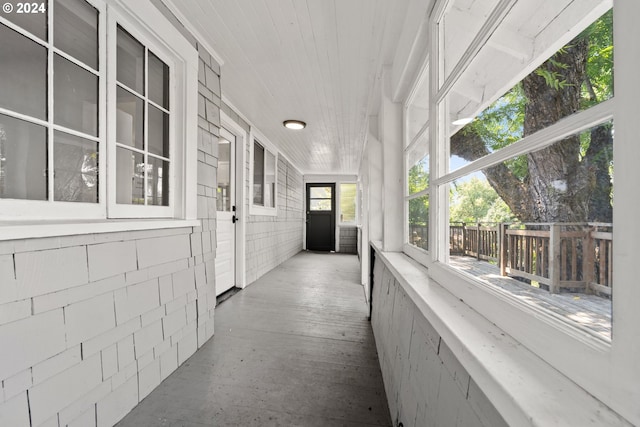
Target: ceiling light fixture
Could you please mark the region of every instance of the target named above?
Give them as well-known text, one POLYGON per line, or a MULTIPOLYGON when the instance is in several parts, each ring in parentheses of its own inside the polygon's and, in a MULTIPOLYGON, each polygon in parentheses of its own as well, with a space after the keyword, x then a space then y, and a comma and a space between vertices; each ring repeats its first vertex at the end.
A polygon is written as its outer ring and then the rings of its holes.
POLYGON ((283 123, 284 126, 289 129, 298 130, 304 129, 306 127, 306 123, 302 121, 298 120, 285 120, 283 123))

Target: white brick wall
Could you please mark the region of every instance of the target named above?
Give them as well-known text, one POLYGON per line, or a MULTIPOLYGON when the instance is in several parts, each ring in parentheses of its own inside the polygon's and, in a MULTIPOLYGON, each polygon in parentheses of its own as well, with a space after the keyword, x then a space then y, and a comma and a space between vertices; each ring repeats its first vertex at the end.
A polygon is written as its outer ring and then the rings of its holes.
POLYGON ((374 275, 372 324, 390 410, 394 425, 401 423, 406 427, 439 426, 474 427, 506 427, 506 423, 476 384, 445 342, 421 313, 383 263, 378 260, 374 266, 374 275))
POLYGON ((212 336, 215 301, 214 275, 205 268, 215 259, 215 175, 220 102, 219 67, 208 53, 201 51, 202 80, 200 89, 207 101, 199 123, 202 133, 206 133, 198 147, 200 155, 198 188, 203 190, 199 203, 201 226, 195 227, 57 237, 0 242, 0 426, 112 426, 212 336))

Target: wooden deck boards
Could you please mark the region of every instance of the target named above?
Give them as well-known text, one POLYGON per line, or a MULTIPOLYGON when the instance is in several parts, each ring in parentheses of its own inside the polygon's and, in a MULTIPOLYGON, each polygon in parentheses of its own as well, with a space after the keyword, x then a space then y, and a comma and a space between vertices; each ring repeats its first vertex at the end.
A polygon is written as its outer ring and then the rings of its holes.
POLYGON ((611 335, 611 300, 594 295, 564 292, 556 294, 535 287, 512 278, 501 276, 498 267, 485 261, 479 261, 475 258, 462 256, 450 256, 450 264, 454 267, 501 288, 528 304, 549 310, 575 322, 579 325, 591 331, 597 335, 609 339, 611 335))

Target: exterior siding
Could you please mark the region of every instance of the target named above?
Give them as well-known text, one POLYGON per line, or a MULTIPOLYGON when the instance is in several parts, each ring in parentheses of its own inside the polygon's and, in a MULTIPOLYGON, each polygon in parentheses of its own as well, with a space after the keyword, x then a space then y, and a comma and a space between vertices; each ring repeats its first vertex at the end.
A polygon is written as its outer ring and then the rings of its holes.
POLYGON ((91 426, 112 426, 213 335, 215 299, 214 266, 216 240, 215 231, 215 200, 220 93, 219 68, 208 53, 200 50, 200 100, 198 148, 198 215, 201 227, 70 236, 0 242, 0 426, 74 425, 91 426))
MULTIPOLYGON (((277 209, 277 216, 249 215, 247 220, 246 237, 246 282, 250 284, 266 273, 302 250, 302 240, 304 219, 303 204, 303 175, 281 156, 278 156, 277 209)), ((247 181, 246 185, 247 195, 245 212, 249 212, 249 205, 252 192, 247 181)), ((246 159, 250 159, 250 144, 247 144, 246 159)), ((251 166, 247 160, 247 177, 251 174, 251 166)))
POLYGON ((383 262, 378 260, 374 266, 374 276, 372 324, 392 420, 396 426, 401 423, 406 427, 441 426, 476 427, 506 427, 507 424, 434 328, 421 313, 383 262))

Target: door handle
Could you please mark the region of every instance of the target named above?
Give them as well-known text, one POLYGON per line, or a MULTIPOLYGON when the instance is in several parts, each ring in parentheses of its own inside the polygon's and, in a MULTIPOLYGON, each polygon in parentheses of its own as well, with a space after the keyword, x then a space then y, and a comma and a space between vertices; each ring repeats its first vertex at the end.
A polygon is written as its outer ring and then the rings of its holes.
POLYGON ((240 220, 238 216, 234 215, 232 217, 232 223, 234 223, 234 224, 240 220))

